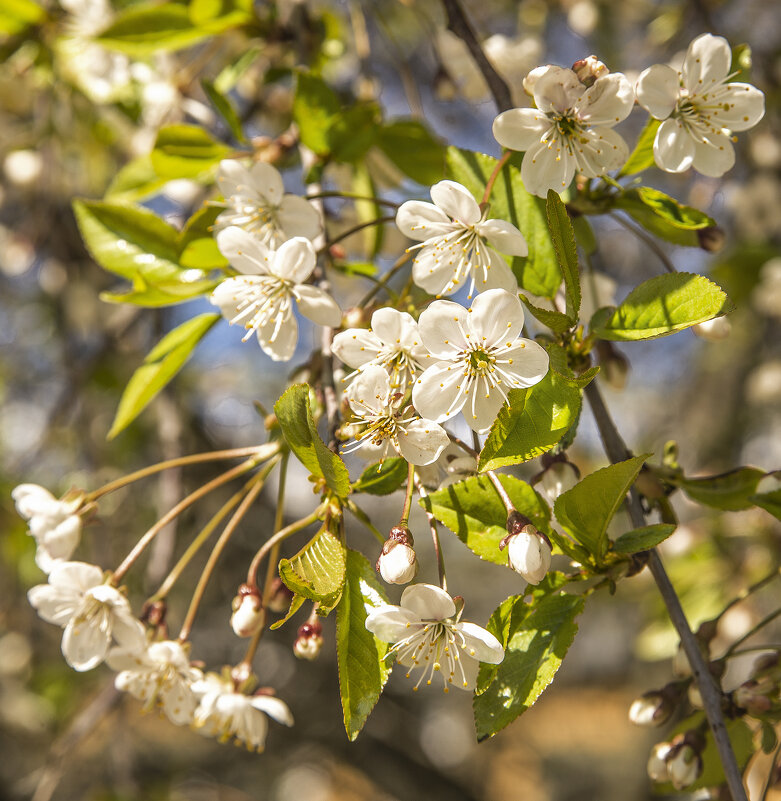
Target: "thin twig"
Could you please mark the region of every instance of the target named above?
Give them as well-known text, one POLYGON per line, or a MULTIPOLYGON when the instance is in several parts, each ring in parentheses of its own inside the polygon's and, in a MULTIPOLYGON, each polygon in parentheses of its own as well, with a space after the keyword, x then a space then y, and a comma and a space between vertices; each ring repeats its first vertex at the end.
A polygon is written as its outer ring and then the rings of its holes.
POLYGON ((642 241, 655 253, 662 263, 666 271, 675 274, 677 270, 659 244, 641 228, 631 223, 620 215, 614 213, 610 213, 610 217, 616 221, 642 241))
MULTIPOLYGON (((447 593, 447 584, 446 573, 443 554, 439 537, 436 519, 427 507, 423 507, 428 520, 437 562, 440 587, 447 593)), ((414 478, 416 488, 421 499, 425 499, 428 495, 416 472, 414 478)))
MULTIPOLYGON (((722 693, 715 683, 706 661, 656 549, 650 549, 648 565, 662 597, 671 620, 679 636, 701 694, 704 710, 716 744, 733 801, 748 801, 740 769, 731 745, 722 710, 722 693)), ((623 461, 632 456, 612 420, 595 382, 591 382, 584 390, 595 419, 605 451, 612 463, 623 461)), ((633 526, 640 528, 647 524, 637 491, 633 488, 629 493, 628 507, 633 526)))
POLYGON ((358 224, 346 230, 327 242, 323 250, 328 248, 337 243, 367 228, 377 225, 381 225, 395 221, 395 216, 384 216, 358 224))

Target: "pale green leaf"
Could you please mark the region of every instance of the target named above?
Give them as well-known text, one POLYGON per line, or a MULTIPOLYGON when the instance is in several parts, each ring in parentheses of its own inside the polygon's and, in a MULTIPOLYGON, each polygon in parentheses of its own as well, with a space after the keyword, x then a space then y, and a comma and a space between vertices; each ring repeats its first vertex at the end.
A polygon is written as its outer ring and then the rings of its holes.
POLYGON ((4 0, 0 6, 0 35, 17 35, 29 27, 43 22, 46 17, 46 12, 42 5, 31 0, 4 0))
POLYGON ((158 175, 169 179, 196 178, 214 167, 219 161, 230 153, 230 148, 218 142, 204 129, 194 125, 176 124, 163 127, 158 133, 151 156, 152 164, 158 175))
POLYGON ((297 77, 296 88, 293 104, 293 118, 299 130, 302 143, 318 155, 327 155, 330 150, 329 132, 335 116, 339 113, 341 106, 338 96, 322 79, 309 73, 301 71, 297 77))
POLYGON ((304 603, 306 599, 302 596, 294 594, 287 612, 284 617, 269 626, 270 630, 275 630, 281 627, 291 619, 301 607, 304 603))
POLYGON ((158 176, 154 168, 150 153, 134 159, 121 168, 112 181, 106 192, 105 199, 113 201, 139 201, 159 194, 170 179, 158 176))
POLYGON ((570 320, 578 321, 581 299, 581 291, 575 234, 564 204, 557 193, 552 189, 548 191, 546 205, 546 214, 552 242, 565 283, 566 313, 570 320))
POLYGON ((560 334, 573 328, 578 322, 577 318, 573 319, 560 311, 547 309, 536 306, 527 298, 521 293, 519 297, 526 307, 538 321, 552 330, 555 334, 560 334))
POLYGON ((337 538, 322 528, 292 559, 282 559, 279 563, 279 575, 287 587, 295 594, 320 603, 322 612, 332 609, 339 600, 345 578, 346 561, 344 548, 337 538))
POLYGON ((246 141, 238 115, 230 98, 221 92, 216 88, 215 83, 206 79, 201 79, 201 85, 205 93, 229 128, 236 140, 243 143, 246 141))
POLYGON ((653 147, 655 138, 661 122, 650 116, 640 135, 637 144, 625 164, 619 172, 618 177, 635 174, 641 172, 654 165, 654 160, 653 147))
POLYGON ((126 8, 118 13, 110 25, 96 38, 103 46, 139 57, 152 55, 161 50, 173 51, 191 46, 209 35, 209 32, 194 25, 191 19, 186 5, 173 2, 166 3, 144 2, 126 8))

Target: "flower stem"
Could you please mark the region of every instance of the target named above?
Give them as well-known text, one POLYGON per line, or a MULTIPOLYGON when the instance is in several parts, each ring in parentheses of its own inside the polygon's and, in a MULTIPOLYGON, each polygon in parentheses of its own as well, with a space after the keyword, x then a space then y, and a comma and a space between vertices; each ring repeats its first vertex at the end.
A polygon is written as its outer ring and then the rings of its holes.
MULTIPOLYGON (((435 518, 428 508, 424 508, 428 520, 434 548, 437 560, 438 572, 440 587, 447 593, 447 583, 444 559, 435 518)), ((415 485, 421 498, 425 500, 428 494, 415 472, 415 485)))
POLYGON ((209 557, 196 586, 178 637, 180 642, 185 642, 189 637, 193 623, 207 586, 218 560, 231 537, 264 486, 265 480, 277 462, 255 475, 253 484, 232 516, 216 543, 209 557))
POLYGON ((139 470, 108 483, 86 495, 85 502, 94 502, 99 498, 115 490, 146 477, 168 469, 193 464, 251 456, 260 452, 265 448, 268 452, 263 458, 269 458, 278 450, 278 446, 272 450, 268 449, 268 445, 250 447, 194 454, 164 461, 139 470))
POLYGON ((328 241, 321 251, 326 249, 335 244, 365 229, 375 225, 381 225, 395 221, 395 216, 384 216, 354 226, 343 232, 334 238, 328 241))
POLYGON ((159 520, 144 534, 125 559, 113 573, 110 581, 112 585, 117 585, 146 548, 163 528, 183 511, 214 489, 228 482, 234 478, 254 468, 258 462, 258 457, 253 457, 220 475, 186 497, 159 520))
POLYGON ((507 163, 512 155, 512 151, 509 150, 504 153, 495 166, 494 169, 489 178, 484 191, 480 205, 482 211, 487 207, 494 184, 500 172, 507 163))
POLYGON ((755 634, 774 620, 781 616, 781 608, 779 608, 761 620, 732 644, 727 650, 724 655, 726 657, 733 655, 738 647, 749 639, 755 634))
POLYGON ((408 475, 406 493, 403 507, 399 522, 400 526, 405 527, 408 525, 414 487, 415 468, 413 464, 408 463, 408 475))
POLYGON ((654 238, 650 236, 641 228, 632 224, 620 215, 615 213, 610 213, 610 216, 625 228, 632 233, 652 250, 662 263, 666 271, 675 274, 677 270, 670 260, 667 255, 654 238))
POLYGON ((487 471, 486 475, 493 485, 500 497, 508 515, 516 510, 507 492, 494 471, 487 471))
MULTIPOLYGON (((665 604, 671 620, 679 636, 701 694, 705 713, 723 766, 726 779, 733 801, 748 801, 741 774, 727 731, 722 708, 722 695, 714 681, 698 642, 690 627, 677 595, 656 549, 650 549, 648 565, 665 604)), ((610 416, 595 382, 591 382, 584 390, 595 419, 606 454, 612 463, 625 460, 631 455, 610 416)), ((633 488, 629 493, 628 506, 633 526, 640 528, 647 524, 637 491, 633 488)))
POLYGON ((450 440, 459 447, 463 450, 469 455, 478 458, 479 456, 479 451, 475 449, 456 436, 446 431, 450 440))
POLYGON ((381 198, 365 196, 351 193, 335 191, 325 191, 312 194, 303 195, 307 200, 328 198, 338 198, 370 202, 376 205, 384 205, 393 208, 397 208, 400 204, 393 201, 381 198))

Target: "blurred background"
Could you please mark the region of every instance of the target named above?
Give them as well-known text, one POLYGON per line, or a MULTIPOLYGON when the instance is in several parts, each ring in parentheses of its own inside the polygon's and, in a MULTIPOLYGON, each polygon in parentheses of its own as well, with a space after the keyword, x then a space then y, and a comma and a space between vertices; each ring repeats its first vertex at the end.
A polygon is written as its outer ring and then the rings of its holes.
MULTIPOLYGON (((175 324, 211 307, 205 300, 157 310, 105 303, 98 298, 117 281, 92 262, 81 241, 70 206, 73 197, 101 198, 123 165, 148 153, 162 123, 198 121, 230 140, 197 80, 245 57, 245 64, 230 92, 249 136, 275 138, 290 126, 292 68, 316 64, 343 96, 378 100, 386 118, 416 116, 448 143, 498 155, 490 128, 496 110, 464 44, 445 31, 442 10, 436 0, 257 1, 258 27, 222 35, 188 49, 134 59, 89 41, 128 1, 66 0, 45 4, 46 21, 20 27, 0 22, 0 615, 0 799, 106 801, 331 801, 447 799, 451 801, 624 801, 654 797, 645 770, 649 748, 664 734, 634 727, 626 716, 633 697, 668 682, 677 641, 647 572, 620 584, 616 595, 598 594, 586 608, 575 643, 554 683, 527 714, 488 742, 475 743, 469 694, 413 693, 402 675, 394 675, 357 743, 349 744, 341 725, 332 618, 325 623, 325 644, 318 662, 299 662, 291 651, 298 619, 265 637, 256 661, 257 673, 291 706, 297 725, 288 731, 272 722, 265 755, 250 754, 175 727, 114 692, 108 668, 76 675, 61 660, 59 630, 39 620, 24 596, 42 578, 33 561, 34 544, 14 510, 9 491, 21 482, 37 482, 60 494, 72 487, 92 488, 140 466, 182 454, 252 444, 266 437, 256 401, 269 408, 315 341, 305 328, 295 360, 280 367, 222 323, 215 327, 182 372, 129 429, 110 442, 106 438, 121 391, 152 345, 175 324)), ((751 79, 768 96, 765 120, 738 140, 738 165, 721 180, 649 170, 645 181, 714 216, 726 237, 719 253, 662 245, 677 268, 711 275, 736 302, 728 338, 713 343, 687 331, 666 339, 621 346, 630 367, 625 380, 599 381, 629 447, 661 456, 666 441, 676 439, 686 475, 715 474, 742 464, 777 470, 781 459, 781 12, 773 0, 609 0, 463 0, 487 53, 522 105, 524 74, 541 63, 569 64, 592 53, 632 79, 649 64, 678 60, 692 38, 708 31, 751 47, 751 79)), ((662 551, 693 625, 716 615, 741 589, 777 568, 781 554, 781 525, 762 509, 719 514, 675 495, 682 526, 662 551)), ((86 530, 79 558, 115 567, 147 527, 212 473, 208 466, 171 471, 111 495, 86 530)), ((228 628, 231 600, 257 544, 273 524, 274 482, 242 525, 210 587, 194 631, 194 653, 213 669, 240 659, 244 648, 228 628)), ((449 585, 468 600, 466 618, 484 625, 496 605, 519 589, 519 576, 474 559, 454 536, 443 531, 449 585)), ((597 267, 615 280, 617 298, 662 268, 655 253, 611 218, 593 220, 600 245, 597 267)), ((154 590, 187 540, 227 498, 227 489, 180 517, 128 581, 137 602, 154 590)), ((176 181, 141 199, 129 184, 116 195, 143 203, 179 226, 211 190, 196 181, 176 181)), ((716 643, 734 640, 780 603, 777 584, 723 616, 716 643)), ((365 160, 374 187, 395 197, 425 197, 425 188, 410 186, 381 153, 371 150, 365 160)), ((591 418, 585 410, 571 457, 585 473, 605 463, 591 418)), ((316 502, 303 471, 292 473, 286 505, 294 517, 316 502)), ((170 618, 180 620, 199 570, 195 564, 171 599, 170 618)), ((378 264, 390 265, 406 244, 389 226, 379 249, 378 264)), ((371 285, 340 278, 334 292, 345 309, 371 285)), ((435 560, 425 536, 419 536, 420 580, 436 580, 435 560)), ((393 495, 378 506, 381 531, 398 516, 402 497, 393 495)), ((358 527, 348 535, 373 561, 377 543, 358 527)), ((357 222, 351 205, 336 206, 334 224, 346 229, 357 222)), ((366 238, 356 235, 342 244, 355 260, 367 251, 366 238)), ((285 176, 289 191, 301 191, 301 173, 292 160, 285 176)), ((621 129, 632 144, 645 117, 636 113, 621 129)), ((526 479, 540 470, 535 461, 517 472, 526 479)), ((760 754, 755 772, 764 779, 768 758, 760 754)), ((779 642, 771 627, 765 641, 779 642)), ((425 531, 422 516, 410 523, 425 531)))

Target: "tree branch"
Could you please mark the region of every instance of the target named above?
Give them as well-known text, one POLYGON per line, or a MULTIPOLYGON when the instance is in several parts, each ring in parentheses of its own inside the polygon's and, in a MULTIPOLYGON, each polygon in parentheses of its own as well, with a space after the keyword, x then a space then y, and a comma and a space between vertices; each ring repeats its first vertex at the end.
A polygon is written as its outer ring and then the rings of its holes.
POLYGON ((499 112, 505 111, 514 107, 509 89, 504 80, 500 77, 485 55, 475 33, 460 4, 459 0, 443 0, 443 4, 447 17, 447 27, 466 44, 488 86, 499 112))
MULTIPOLYGON (((671 620, 679 636, 701 694, 704 708, 724 770, 726 779, 733 801, 748 801, 739 767, 729 739, 722 708, 722 695, 720 689, 716 686, 698 642, 688 623, 685 614, 656 549, 650 549, 648 565, 665 604, 671 620)), ((595 419, 606 454, 613 463, 629 458, 631 454, 615 426, 596 385, 593 381, 584 390, 595 419)), ((637 491, 633 488, 629 493, 628 507, 633 526, 638 528, 647 524, 637 491)))

